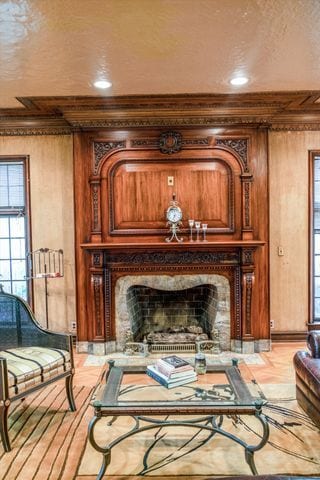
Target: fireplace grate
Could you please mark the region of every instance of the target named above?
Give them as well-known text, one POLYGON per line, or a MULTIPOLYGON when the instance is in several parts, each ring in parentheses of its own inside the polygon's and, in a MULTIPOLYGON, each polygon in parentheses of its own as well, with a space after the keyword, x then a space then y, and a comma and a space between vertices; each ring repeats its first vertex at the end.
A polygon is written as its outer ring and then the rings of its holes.
POLYGON ((161 352, 195 352, 196 350, 196 345, 195 343, 177 344, 171 343, 173 344, 153 344, 149 345, 149 349, 150 353, 161 352))

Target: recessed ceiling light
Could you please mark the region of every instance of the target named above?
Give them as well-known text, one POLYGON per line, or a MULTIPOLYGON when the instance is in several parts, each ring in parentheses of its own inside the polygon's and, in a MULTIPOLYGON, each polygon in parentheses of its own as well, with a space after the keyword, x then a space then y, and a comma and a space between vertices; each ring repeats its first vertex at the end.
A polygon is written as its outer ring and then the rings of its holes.
POLYGON ((96 88, 105 89, 110 88, 112 85, 112 83, 108 81, 104 80, 99 80, 93 83, 96 88))
POLYGON ((244 85, 249 81, 247 77, 243 76, 238 76, 240 77, 235 77, 230 80, 230 83, 235 86, 239 86, 244 85))

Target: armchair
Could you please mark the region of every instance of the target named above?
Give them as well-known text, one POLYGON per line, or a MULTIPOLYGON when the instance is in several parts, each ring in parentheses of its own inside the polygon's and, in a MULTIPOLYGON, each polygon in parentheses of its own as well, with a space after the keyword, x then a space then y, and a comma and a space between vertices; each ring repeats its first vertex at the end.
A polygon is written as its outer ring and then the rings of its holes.
POLYGON ((51 383, 65 378, 66 392, 71 412, 76 410, 72 388, 72 383, 74 372, 74 367, 71 335, 51 332, 42 328, 36 320, 28 304, 18 296, 6 293, 0 284, 0 435, 6 453, 11 450, 11 446, 8 433, 8 411, 12 402, 22 398, 51 383))

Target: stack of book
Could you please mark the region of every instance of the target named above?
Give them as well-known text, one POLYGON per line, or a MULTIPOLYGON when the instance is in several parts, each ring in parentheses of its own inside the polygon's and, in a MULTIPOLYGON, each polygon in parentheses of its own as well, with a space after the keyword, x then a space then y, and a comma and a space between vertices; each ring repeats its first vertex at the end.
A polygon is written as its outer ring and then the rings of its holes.
POLYGON ((185 360, 175 355, 172 355, 159 359, 155 364, 147 366, 146 373, 155 380, 167 388, 171 388, 193 382, 197 380, 197 375, 192 365, 185 360))

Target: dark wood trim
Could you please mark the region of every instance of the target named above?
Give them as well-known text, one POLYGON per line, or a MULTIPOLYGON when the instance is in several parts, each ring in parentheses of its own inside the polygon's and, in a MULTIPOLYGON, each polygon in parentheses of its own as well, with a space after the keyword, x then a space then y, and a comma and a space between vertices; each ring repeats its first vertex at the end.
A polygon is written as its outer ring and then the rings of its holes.
POLYGON ((307 331, 303 332, 291 331, 280 331, 272 333, 271 334, 271 340, 275 342, 292 341, 305 341, 307 337, 307 331))

